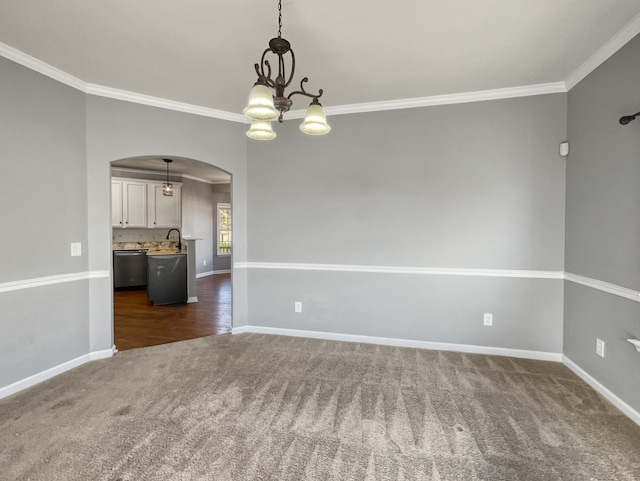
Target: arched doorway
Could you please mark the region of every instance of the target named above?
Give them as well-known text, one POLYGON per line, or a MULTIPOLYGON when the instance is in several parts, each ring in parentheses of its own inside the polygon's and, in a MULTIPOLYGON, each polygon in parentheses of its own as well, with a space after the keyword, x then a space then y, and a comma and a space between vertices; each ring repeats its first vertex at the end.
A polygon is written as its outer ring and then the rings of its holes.
POLYGON ((231 174, 206 163, 180 157, 155 155, 123 159, 111 162, 112 198, 112 246, 114 254, 113 338, 116 349, 123 350, 230 332, 232 324, 231 296, 231 278, 232 254, 228 241, 230 226, 226 223, 224 233, 224 246, 219 241, 220 205, 231 207, 231 174), (185 264, 188 295, 183 299, 169 284, 168 272, 182 284, 181 263, 185 264), (162 186, 168 181, 174 187, 171 198, 163 197, 162 186), (141 268, 150 274, 151 283, 140 277, 141 268), (157 295, 159 291, 172 293, 168 299, 157 295), (124 275, 119 275, 119 266, 124 275))

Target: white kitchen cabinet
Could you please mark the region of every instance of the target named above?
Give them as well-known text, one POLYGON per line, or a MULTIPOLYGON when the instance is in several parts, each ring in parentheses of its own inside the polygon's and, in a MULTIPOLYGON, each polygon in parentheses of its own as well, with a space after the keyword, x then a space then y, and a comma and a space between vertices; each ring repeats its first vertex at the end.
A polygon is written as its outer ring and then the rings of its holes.
POLYGON ((147 228, 147 184, 145 181, 125 180, 120 180, 112 179, 112 226, 126 228, 147 228))
POLYGON ((112 227, 123 227, 123 211, 122 206, 123 198, 122 181, 112 181, 111 186, 111 209, 112 227))
POLYGON ((148 228, 181 228, 181 185, 173 182, 173 196, 163 196, 163 184, 148 184, 148 228))

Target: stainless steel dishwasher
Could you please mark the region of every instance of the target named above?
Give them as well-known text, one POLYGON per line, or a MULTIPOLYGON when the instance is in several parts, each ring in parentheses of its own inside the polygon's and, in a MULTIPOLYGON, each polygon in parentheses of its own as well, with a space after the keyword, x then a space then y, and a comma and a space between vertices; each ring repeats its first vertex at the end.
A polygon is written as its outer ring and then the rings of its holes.
POLYGON ((138 249, 136 250, 113 250, 113 257, 114 283, 114 288, 131 287, 142 287, 147 285, 147 249, 138 249))

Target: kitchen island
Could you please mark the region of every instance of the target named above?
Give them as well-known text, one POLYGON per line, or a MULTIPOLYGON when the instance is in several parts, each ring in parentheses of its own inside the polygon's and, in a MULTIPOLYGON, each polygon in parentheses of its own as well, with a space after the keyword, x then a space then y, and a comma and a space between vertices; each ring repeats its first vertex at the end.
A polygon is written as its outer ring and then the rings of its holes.
POLYGON ((162 254, 147 254, 148 269, 147 296, 152 305, 159 305, 181 303, 186 303, 188 298, 187 289, 187 253, 164 253, 162 254))

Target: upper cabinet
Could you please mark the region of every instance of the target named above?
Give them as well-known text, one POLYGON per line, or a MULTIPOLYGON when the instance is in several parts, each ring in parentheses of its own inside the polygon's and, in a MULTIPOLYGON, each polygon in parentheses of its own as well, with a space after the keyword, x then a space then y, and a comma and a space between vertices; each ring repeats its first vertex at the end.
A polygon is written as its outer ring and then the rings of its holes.
POLYGON ((123 197, 122 182, 114 180, 112 180, 111 187, 111 209, 112 227, 124 227, 123 218, 123 197))
POLYGON ((148 228, 170 228, 174 227, 181 228, 181 186, 173 182, 173 196, 164 196, 162 184, 148 184, 148 228))
POLYGON ((138 179, 112 178, 112 226, 123 228, 162 228, 181 227, 181 184, 174 183, 174 196, 163 196, 162 191, 162 183, 138 179))

